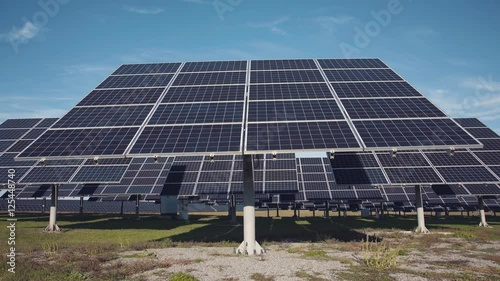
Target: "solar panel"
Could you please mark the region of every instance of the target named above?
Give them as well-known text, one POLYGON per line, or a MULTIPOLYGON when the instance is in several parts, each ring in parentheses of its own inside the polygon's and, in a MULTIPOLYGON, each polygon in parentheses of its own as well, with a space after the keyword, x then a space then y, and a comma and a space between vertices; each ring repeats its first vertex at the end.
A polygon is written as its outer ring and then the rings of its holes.
POLYGON ((150 64, 126 64, 119 67, 112 75, 119 75, 140 74, 166 73, 175 73, 181 64, 182 63, 154 63, 150 64))
POLYGON ((335 158, 330 160, 331 164, 333 168, 360 168, 379 167, 374 155, 370 153, 363 153, 365 154, 359 153, 352 154, 344 153, 335 154, 335 158))
POLYGON ((463 186, 473 195, 500 195, 500 188, 498 185, 490 184, 468 184, 463 186))
POLYGON ((480 139, 487 138, 500 138, 500 136, 495 132, 489 128, 468 128, 467 130, 470 134, 476 138, 480 139))
POLYGON ((142 105, 140 106, 121 106, 117 107, 115 106, 74 108, 59 121, 51 128, 78 128, 99 127, 140 126, 144 121, 152 109, 153 105, 142 105))
POLYGON ((454 120, 462 126, 462 127, 467 128, 482 127, 486 127, 486 125, 477 119, 475 118, 455 118, 454 120))
POLYGON ((367 169, 335 169, 333 170, 337 184, 342 185, 349 185, 368 184, 372 184, 376 185, 381 184, 386 184, 388 183, 381 169, 377 168, 371 168, 367 169))
POLYGON ((186 62, 182 68, 181 72, 209 72, 232 71, 242 71, 246 70, 246 61, 214 61, 210 62, 186 62))
POLYGON ((258 122, 281 121, 285 119, 288 121, 304 121, 327 120, 335 120, 344 119, 342 113, 335 100, 328 101, 328 102, 317 100, 306 100, 302 101, 262 101, 249 103, 248 122, 258 122))
POLYGON ((282 83, 300 83, 319 82, 323 82, 325 81, 321 74, 318 70, 300 70, 288 71, 251 71, 250 82, 253 84, 259 84, 282 83))
POLYGON ((40 184, 49 184, 68 183, 75 172, 78 168, 78 166, 49 166, 45 167, 35 167, 28 172, 19 182, 25 183, 40 184))
POLYGON ((23 136, 22 139, 29 140, 34 140, 41 136, 46 130, 45 128, 41 129, 38 129, 34 128, 36 129, 31 129, 28 133, 23 136))
POLYGON ((6 151, 8 152, 21 152, 34 141, 30 140, 19 140, 6 151))
POLYGON ((473 151, 491 151, 495 150, 500 151, 500 138, 498 139, 481 139, 481 143, 485 146, 481 149, 470 149, 473 151))
POLYGON ((357 198, 356 193, 352 190, 332 190, 332 199, 335 200, 356 200, 357 198))
POLYGON ((76 173, 71 182, 76 183, 80 182, 84 183, 95 182, 120 182, 124 174, 127 169, 127 165, 121 166, 104 166, 99 165, 95 166, 84 166, 76 173))
POLYGON ((395 98, 387 99, 350 99, 342 100, 342 102, 347 111, 347 112, 352 119, 368 119, 391 118, 404 118, 427 117, 445 117, 447 116, 428 100, 424 98, 395 98))
POLYGON ((409 84, 406 82, 401 81, 399 82, 372 82, 368 83, 364 82, 342 83, 332 83, 332 86, 336 93, 341 99, 348 98, 369 98, 414 97, 421 97, 421 94, 409 84))
POLYGON ((9 147, 15 143, 15 141, 14 140, 8 141, 6 141, 0 140, 0 153, 5 152, 9 147))
POLYGON ((24 134, 28 132, 28 129, 0 129, 0 139, 3 140, 12 140, 21 138, 24 134))
POLYGON ((15 129, 32 128, 39 123, 42 119, 37 118, 33 118, 31 119, 9 119, 0 124, 0 129, 15 129))
POLYGON ((353 81, 351 82, 360 81, 402 81, 403 79, 393 71, 390 69, 365 69, 361 70, 324 70, 325 73, 330 82, 346 82, 353 81))
POLYGON ((221 123, 242 122, 243 102, 230 102, 228 103, 207 103, 185 104, 160 105, 148 123, 148 125, 185 124, 216 123, 221 123))
POLYGON ((495 173, 498 178, 500 178, 500 166, 489 166, 490 169, 495 173))
POLYGON ((382 200, 383 198, 380 190, 378 189, 356 189, 356 192, 358 199, 363 200, 382 200))
POLYGON ((174 75, 170 74, 156 74, 154 75, 143 75, 121 76, 110 76, 97 87, 97 89, 105 89, 128 88, 137 88, 154 87, 167 86, 174 75))
POLYGON ((440 183, 444 182, 440 178, 432 168, 386 168, 384 169, 392 184, 419 184, 440 183))
POLYGON ((199 102, 216 102, 239 101, 244 101, 245 87, 244 85, 227 85, 225 86, 203 86, 181 87, 171 87, 167 92, 164 98, 161 102, 164 103, 199 102))
POLYGON ((388 68, 381 60, 377 59, 317 59, 322 68, 327 69, 336 69, 341 68, 339 69, 350 68, 388 68))
POLYGON ((467 166, 482 165, 471 153, 465 152, 457 152, 452 156, 445 152, 446 153, 425 153, 426 156, 434 166, 467 166))
POLYGON ((378 159, 383 167, 430 167, 430 165, 421 153, 398 153, 396 157, 388 153, 377 153, 376 155, 378 159))
POLYGON ((86 106, 119 105, 146 104, 155 104, 165 89, 165 86, 160 88, 140 88, 130 89, 108 90, 94 90, 81 101, 76 106, 86 106))
POLYGON ((471 145, 477 142, 471 137, 450 119, 422 119, 416 120, 409 119, 407 120, 386 120, 354 121, 354 124, 358 131, 367 148, 388 147, 417 147, 471 145))
POLYGON ((476 152, 474 153, 484 164, 489 165, 500 165, 500 151, 495 151, 497 152, 476 152))
POLYGON ((294 59, 290 60, 252 60, 251 70, 292 70, 317 69, 314 60, 310 59, 294 59))
POLYGON ((495 182, 499 182, 494 175, 493 175, 484 167, 478 166, 480 167, 437 167, 437 169, 446 181, 448 183, 453 183, 476 182, 480 183, 495 182))
POLYGON ((302 99, 331 99, 334 97, 328 87, 326 83, 305 83, 303 84, 259 84, 250 86, 250 94, 249 96, 251 101, 256 100, 279 100, 302 99))
POLYGON ((173 84, 173 86, 191 86, 198 85, 196 86, 211 85, 221 85, 226 84, 228 85, 245 84, 246 80, 246 72, 209 72, 207 73, 182 73, 178 75, 173 84))
POLYGON ((45 118, 39 123, 34 127, 37 128, 47 128, 52 126, 53 124, 59 120, 59 118, 45 118))

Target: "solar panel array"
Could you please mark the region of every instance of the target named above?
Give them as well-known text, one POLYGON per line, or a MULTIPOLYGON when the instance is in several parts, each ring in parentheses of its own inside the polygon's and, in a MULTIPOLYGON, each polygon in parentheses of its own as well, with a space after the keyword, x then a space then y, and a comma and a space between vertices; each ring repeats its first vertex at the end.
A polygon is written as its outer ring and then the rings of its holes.
POLYGON ((297 201, 323 201, 332 199, 332 191, 336 184, 332 169, 327 158, 298 158, 296 159, 299 184, 299 191, 297 201))
MULTIPOLYGON (((290 60, 194 62, 122 65, 91 92, 42 136, 21 153, 19 157, 29 159, 77 157, 84 158, 103 157, 122 157, 227 154, 262 154, 274 152, 317 151, 339 151, 384 150, 395 148, 480 147, 478 142, 379 59, 296 59, 290 60)), ((18 136, 22 131, 4 131, 5 138, 18 136)))

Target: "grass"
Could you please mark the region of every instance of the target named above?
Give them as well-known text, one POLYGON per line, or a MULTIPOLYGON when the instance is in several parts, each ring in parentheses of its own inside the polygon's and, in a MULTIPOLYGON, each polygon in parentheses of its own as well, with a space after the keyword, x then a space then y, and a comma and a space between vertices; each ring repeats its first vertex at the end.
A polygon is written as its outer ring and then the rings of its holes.
POLYGON ((250 276, 250 279, 257 281, 273 281, 275 280, 274 277, 265 275, 260 273, 255 273, 250 276))
MULTIPOLYGON (((143 215, 139 221, 134 216, 98 215, 87 215, 81 216, 69 214, 58 215, 58 224, 64 229, 62 233, 46 233, 42 232, 48 221, 48 214, 40 215, 17 214, 16 237, 17 264, 15 276, 8 273, 5 254, 0 256, 0 280, 87 280, 119 280, 128 279, 135 275, 139 281, 141 273, 151 270, 161 270, 176 264, 188 264, 202 261, 192 260, 172 260, 162 261, 155 258, 154 252, 146 249, 207 246, 222 247, 236 247, 242 241, 243 227, 230 224, 225 217, 220 214, 192 215, 190 225, 180 221, 165 220, 154 216, 143 215), (133 250, 141 252, 129 254, 121 258, 120 252, 133 250), (118 263, 119 267, 104 267, 110 263, 118 263), (132 258, 137 259, 132 262, 126 262, 132 258)), ((427 218, 427 226, 434 234, 426 235, 400 234, 399 231, 413 229, 417 222, 413 216, 401 217, 387 216, 379 220, 349 216, 340 218, 334 217, 330 221, 317 217, 290 218, 285 210, 279 213, 283 217, 279 220, 264 217, 266 212, 257 211, 258 217, 256 221, 257 240, 266 246, 276 244, 282 245, 284 241, 301 242, 320 242, 323 248, 293 247, 283 248, 289 253, 295 253, 306 259, 336 261, 349 266, 349 270, 334 274, 347 280, 392 280, 385 270, 374 270, 361 265, 353 265, 352 259, 334 256, 330 251, 360 252, 367 233, 382 232, 380 239, 391 237, 391 241, 405 243, 405 248, 398 251, 397 256, 413 254, 414 250, 425 251, 445 237, 457 238, 460 240, 444 250, 474 250, 471 243, 483 243, 494 240, 500 241, 500 218, 489 217, 489 223, 493 228, 478 228, 476 222, 477 218, 470 219, 457 217, 447 220, 439 218, 427 218), (451 232, 451 235, 445 236, 435 233, 440 231, 451 232), (353 269, 361 271, 353 273, 353 269)), ((497 251, 481 250, 485 259, 499 263, 497 251)), ((6 215, 0 215, 0 229, 6 229, 6 215)), ((253 280, 273 280, 271 276, 255 275, 253 280)), ((0 252, 7 253, 7 243, 0 243, 0 252)), ((316 280, 299 272, 300 278, 307 280, 316 280)), ((467 281, 468 275, 457 276, 467 281)), ((491 274, 497 274, 498 270, 490 269, 491 274)), ((376 241, 380 237, 371 236, 376 241)), ((302 217, 308 212, 301 212, 302 217)), ((395 272, 401 269, 390 269, 395 272)))
POLYGON ((181 272, 171 275, 168 280, 171 281, 198 281, 198 279, 191 275, 186 273, 181 272))

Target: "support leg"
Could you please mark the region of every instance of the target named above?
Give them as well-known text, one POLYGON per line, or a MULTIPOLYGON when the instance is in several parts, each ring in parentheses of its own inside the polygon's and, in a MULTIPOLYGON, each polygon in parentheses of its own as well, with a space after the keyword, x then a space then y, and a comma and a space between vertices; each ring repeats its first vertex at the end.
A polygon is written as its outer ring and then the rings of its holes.
POLYGON ((60 229, 57 224, 57 213, 58 193, 58 189, 56 185, 52 185, 52 189, 51 204, 50 211, 49 224, 45 229, 46 232, 58 232, 61 230, 60 229))
POLYGON ((136 198, 136 219, 139 220, 140 218, 140 195, 137 195, 136 198))
POLYGON ((125 202, 121 201, 120 214, 121 215, 125 214, 124 213, 124 203, 125 202))
POLYGON ((296 204, 294 201, 293 205, 293 209, 294 213, 293 217, 296 218, 297 216, 297 211, 296 204))
POLYGON ((276 217, 279 218, 280 217, 279 208, 279 203, 277 203, 276 208, 276 217))
POLYGON ((251 255, 259 255, 265 252, 255 239, 255 197, 254 188, 252 155, 243 155, 243 180, 244 190, 243 194, 244 212, 244 240, 236 250, 235 248, 236 253, 251 255))
POLYGON ((313 211, 312 209, 313 215, 313 217, 317 217, 315 215, 316 209, 314 205, 313 207, 313 211))
POLYGON ((230 202, 230 222, 235 225, 238 224, 236 214, 236 200, 235 195, 231 195, 230 202))
POLYGON ((491 227, 487 224, 484 208, 484 200, 482 196, 479 196, 478 199, 479 209, 481 222, 479 224, 480 227, 491 227))
POLYGON ((421 191, 421 186, 417 185, 415 188, 416 202, 417 214, 418 222, 418 226, 415 230, 416 233, 429 233, 429 230, 426 228, 425 223, 425 218, 424 213, 422 196, 421 191))
POLYGON ((300 217, 300 208, 297 209, 297 215, 299 219, 300 217))
POLYGON ((325 201, 325 218, 329 219, 329 201, 325 201))
POLYGON ((83 215, 84 209, 84 205, 83 207, 84 202, 83 197, 80 197, 80 203, 79 208, 80 206, 79 211, 79 215, 83 215))

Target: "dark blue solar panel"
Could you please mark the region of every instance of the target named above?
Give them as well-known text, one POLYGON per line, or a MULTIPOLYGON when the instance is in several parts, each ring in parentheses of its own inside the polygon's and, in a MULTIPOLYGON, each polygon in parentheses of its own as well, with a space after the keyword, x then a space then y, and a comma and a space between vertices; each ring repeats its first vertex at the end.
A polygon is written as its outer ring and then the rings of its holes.
POLYGON ((305 100, 301 101, 277 101, 255 102, 250 102, 249 105, 248 122, 271 121, 293 121, 306 120, 310 121, 317 120, 335 120, 344 119, 343 115, 335 100, 324 101, 312 100, 305 100))
POLYGON ((320 82, 324 82, 324 78, 320 75, 322 74, 317 70, 297 70, 293 71, 252 71, 250 77, 250 82, 253 84, 276 83, 289 83, 320 82))
POLYGON ((154 75, 144 75, 122 76, 110 76, 103 82, 97 87, 98 89, 113 88, 133 88, 154 87, 167 86, 174 75, 170 74, 156 74, 154 75))
POLYGON ((208 72, 229 71, 245 71, 247 62, 245 61, 212 61, 210 62, 186 62, 182 68, 181 72, 208 72))
MULTIPOLYGON (((16 182, 18 182, 21 177, 30 169, 28 168, 23 168, 15 167, 9 166, 11 167, 0 168, 0 182, 5 185, 7 184, 9 180, 13 180, 16 182), (13 169, 15 170, 14 177, 14 179, 8 176, 10 175, 9 170, 10 170, 13 169)), ((19 188, 19 184, 18 186, 15 188, 19 188)))
POLYGON ((333 200, 338 199, 352 200, 356 200, 357 198, 355 192, 352 190, 333 190, 332 193, 332 198, 333 200))
POLYGON ((478 183, 485 182, 496 182, 498 181, 486 168, 482 167, 436 167, 439 172, 448 183, 464 183, 473 182, 471 183, 478 182, 478 183))
POLYGON ((475 152, 475 155, 478 156, 485 165, 500 165, 500 151, 496 151, 498 152, 475 152))
POLYGON ((218 182, 220 183, 201 183, 197 184, 196 189, 196 194, 227 194, 229 187, 229 183, 222 183, 218 182))
POLYGON ((21 183, 45 183, 49 184, 54 183, 67 183, 78 168, 78 166, 58 166, 60 167, 52 166, 48 166, 46 167, 35 167, 21 179, 21 183))
POLYGON ((267 180, 264 184, 264 192, 269 194, 276 193, 294 193, 298 192, 298 186, 296 181, 280 182, 267 182, 267 180))
POLYGON ((111 182, 119 182, 127 169, 127 166, 103 166, 99 165, 97 166, 84 166, 77 172, 75 176, 72 180, 72 182, 77 183, 88 183, 111 182))
POLYGON ((457 145, 473 145, 478 143, 464 131, 459 128, 451 119, 423 119, 421 120, 383 120, 361 121, 354 121, 354 124, 367 147, 402 147, 444 145, 448 146, 457 145))
POLYGON ((320 66, 324 69, 353 68, 387 68, 388 66, 378 59, 318 59, 320 66))
POLYGON ((368 83, 364 82, 359 82, 355 83, 331 83, 337 95, 341 98, 360 98, 383 97, 421 97, 422 95, 415 89, 411 85, 406 82, 372 82, 368 83))
POLYGON ((329 99, 334 98, 330 90, 326 84, 322 83, 312 83, 310 84, 277 84, 255 85, 250 85, 250 95, 249 93, 250 100, 264 100, 287 99, 329 99))
POLYGON ((455 118, 454 120, 463 127, 465 128, 478 127, 486 127, 486 125, 477 119, 475 118, 455 118))
POLYGON ((125 150, 138 130, 137 128, 108 128, 104 129, 91 129, 69 130, 62 130, 48 131, 23 152, 18 156, 23 157, 70 156, 114 155, 123 154, 125 150))
POLYGON ((34 141, 30 140, 18 140, 14 145, 9 148, 7 152, 18 152, 18 153, 22 151, 29 145, 34 141))
POLYGON ((14 145, 15 140, 7 141, 0 140, 0 153, 5 152, 13 143, 14 145))
POLYGON ((305 196, 308 201, 319 200, 331 200, 331 197, 330 192, 326 191, 305 191, 305 196))
POLYGON ((185 86, 190 85, 194 86, 199 85, 199 86, 206 85, 211 85, 234 84, 245 84, 246 80, 246 72, 212 72, 208 73, 182 73, 178 75, 173 84, 173 86, 185 86))
POLYGON ((216 101, 220 102, 229 101, 243 101, 245 93, 245 85, 230 85, 226 86, 206 86, 184 87, 170 87, 161 103, 198 102, 211 102, 216 101))
POLYGON ((468 184, 464 186, 469 190, 472 195, 500 195, 500 189, 497 185, 491 184, 468 184))
POLYGON ((230 180, 231 175, 230 171, 226 171, 222 172, 218 171, 212 171, 210 172, 201 172, 199 175, 198 182, 229 182, 230 180))
POLYGON ((407 196, 404 194, 393 194, 389 195, 388 193, 387 197, 389 202, 407 202, 409 201, 407 196))
POLYGON ((59 118, 44 118, 37 126, 36 124, 36 128, 47 128, 53 125, 59 118))
POLYGON ((425 154, 430 161, 434 166, 467 166, 482 165, 471 153, 465 152, 457 152, 452 156, 448 153, 427 153, 425 154))
POLYGON ((257 150, 262 151, 313 149, 355 148, 360 148, 347 122, 318 122, 296 123, 274 123, 248 124, 247 151, 253 151, 257 150))
POLYGON ((251 63, 251 70, 284 70, 289 69, 287 70, 302 69, 318 69, 313 59, 293 59, 289 60, 253 60, 251 63))
POLYGON ((500 138, 500 137, 497 133, 492 130, 488 128, 466 128, 467 132, 468 132, 475 137, 480 139, 483 138, 500 138))
POLYGON ((195 152, 219 152, 240 151, 242 125, 208 125, 186 126, 150 127, 146 127, 131 150, 131 154, 172 153, 195 152))
POLYGON ((342 100, 342 103, 346 109, 349 116, 353 119, 368 119, 391 118, 403 118, 426 117, 445 117, 447 116, 428 100, 424 98, 409 98, 401 99, 395 98, 393 99, 356 99, 342 100))
POLYGON ((34 140, 36 139, 44 133, 47 129, 43 128, 44 129, 32 129, 26 134, 22 137, 22 139, 27 140, 34 140))
POLYGON ((431 168, 385 168, 385 171, 390 180, 392 184, 423 184, 438 183, 442 183, 442 181, 435 171, 431 168))
POLYGON ((356 194, 357 192, 358 199, 363 200, 367 200, 371 199, 373 200, 377 199, 378 200, 382 199, 382 195, 380 190, 378 189, 356 189, 356 194))
POLYGON ((495 150, 500 151, 500 138, 498 139, 481 139, 481 141, 479 141, 483 144, 483 148, 479 149, 472 149, 470 150, 477 151, 484 151, 495 150))
POLYGON ((150 112, 153 107, 152 105, 147 105, 143 106, 130 106, 108 107, 74 108, 55 124, 52 128, 71 128, 94 127, 117 126, 138 126, 142 124, 150 112))
POLYGON ((396 157, 393 157, 390 153, 386 152, 387 153, 378 153, 377 156, 383 168, 384 167, 429 167, 430 165, 421 153, 397 153, 396 157))
POLYGON ((402 81, 403 79, 390 69, 366 69, 362 70, 324 70, 325 73, 330 82, 357 81, 402 81))
POLYGON ((9 119, 0 124, 0 129, 15 129, 32 128, 43 119, 33 118, 31 119, 9 119))
POLYGON ((334 159, 330 160, 332 168, 358 168, 375 167, 379 167, 379 166, 373 154, 351 153, 339 153, 334 155, 334 159))
POLYGON ((166 73, 175 73, 181 64, 182 63, 152 63, 150 64, 128 64, 120 66, 112 75, 140 74, 166 73))
POLYGON ((206 123, 226 123, 243 122, 243 109, 244 105, 243 102, 231 102, 229 103, 206 103, 182 104, 160 105, 153 115, 148 124, 149 125, 195 124, 206 123))
POLYGON ((0 129, 0 140, 15 140, 20 138, 30 129, 0 129))
POLYGON ((9 168, 16 167, 32 166, 37 163, 35 162, 37 161, 14 161, 14 157, 17 156, 17 153, 5 153, 1 155, 0 156, 0 167, 5 167, 9 168))
POLYGON ((164 86, 160 88, 146 88, 128 89, 106 90, 94 90, 81 101, 77 106, 86 106, 109 105, 143 104, 155 104, 165 89, 164 86))
POLYGON ((335 169, 333 170, 337 184, 342 185, 347 185, 370 184, 386 184, 387 181, 381 169, 376 168, 372 169, 335 169))
POLYGON ((500 178, 500 166, 489 166, 489 167, 496 175, 496 176, 500 178))

